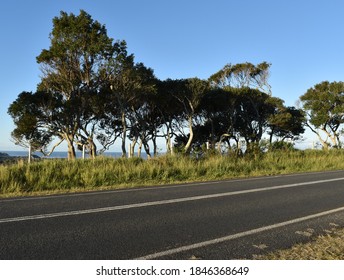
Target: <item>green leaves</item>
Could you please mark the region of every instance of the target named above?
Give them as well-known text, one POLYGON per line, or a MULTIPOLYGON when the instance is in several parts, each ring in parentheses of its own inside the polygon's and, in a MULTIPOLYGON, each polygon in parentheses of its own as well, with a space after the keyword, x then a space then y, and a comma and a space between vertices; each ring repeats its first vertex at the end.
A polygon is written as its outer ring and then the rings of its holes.
POLYGON ((37 61, 41 66, 43 77, 41 85, 43 90, 51 90, 63 93, 67 99, 84 87, 88 87, 94 89, 99 86, 99 77, 102 70, 111 58, 115 50, 112 39, 108 37, 106 28, 97 21, 95 21, 85 11, 81 10, 78 16, 61 12, 60 17, 53 18, 53 30, 50 36, 51 44, 49 49, 42 50, 41 54, 37 57, 37 61))
POLYGON ((269 73, 269 69, 272 64, 265 62, 255 65, 251 63, 247 62, 233 65, 229 64, 225 65, 222 69, 210 77, 209 79, 212 84, 222 87, 228 86, 237 88, 250 87, 248 88, 258 89, 266 93, 271 95, 271 88, 268 83, 269 73))
POLYGON ((10 106, 8 110, 9 115, 13 118, 16 127, 11 134, 12 138, 16 144, 26 147, 32 146, 33 150, 38 150, 43 149, 50 143, 52 134, 46 129, 42 123, 40 108, 39 102, 41 102, 40 93, 22 92, 14 102, 10 106))
POLYGON ((309 112, 310 116, 310 122, 316 127, 318 127, 329 124, 340 124, 344 122, 344 82, 336 82, 330 83, 326 81, 316 85, 308 90, 305 94, 300 97, 300 99, 303 103, 304 109, 309 112))
POLYGON ((304 125, 306 120, 304 112, 300 109, 293 107, 289 107, 279 106, 274 114, 269 118, 269 122, 271 129, 271 134, 274 133, 277 137, 281 137, 283 140, 287 138, 292 139, 305 132, 304 125))
MULTIPOLYGON (((96 154, 96 144, 100 143, 105 150, 115 142, 117 138, 121 138, 123 155, 126 154, 126 139, 139 143, 149 152, 148 140, 152 142, 155 150, 157 137, 165 137, 170 150, 172 137, 186 139, 185 150, 188 154, 196 140, 201 147, 206 141, 211 141, 211 147, 215 147, 217 141, 220 147, 226 140, 228 150, 235 141, 237 148, 244 138, 247 145, 251 143, 258 144, 265 132, 285 138, 301 133, 301 118, 296 109, 284 107, 282 100, 271 96, 271 88, 268 82, 271 63, 263 62, 255 65, 251 63, 228 64, 207 80, 195 78, 159 81, 154 75, 153 70, 142 63, 135 62, 134 55, 128 53, 126 41, 116 41, 108 37, 106 27, 94 19, 82 9, 78 15, 61 12, 59 16, 53 18, 53 28, 50 35, 50 46, 37 56, 37 61, 41 68, 42 78, 36 93, 23 92, 10 106, 9 113, 13 118, 16 128, 12 135, 19 140, 35 141, 44 145, 50 141, 50 137, 56 137, 63 141, 67 142, 69 154, 73 159, 74 146, 86 147, 92 156, 96 154)), ((335 112, 340 109, 340 96, 332 102, 331 113, 337 115, 328 122, 328 126, 335 126, 341 116, 335 112)), ((324 117, 323 106, 319 100, 312 105, 320 109, 313 115, 313 122, 319 122, 324 117)), ((331 91, 336 92, 335 86, 331 91)))
MULTIPOLYGON (((344 122, 344 82, 331 82, 325 81, 307 90, 305 94, 300 97, 304 108, 308 114, 309 118, 309 123, 315 127, 315 129, 320 129, 331 141, 333 146, 337 147, 341 146, 340 138, 340 128, 344 122)), ((326 140, 321 139, 321 143, 325 144, 326 140)), ((320 138, 320 134, 313 130, 320 138)))

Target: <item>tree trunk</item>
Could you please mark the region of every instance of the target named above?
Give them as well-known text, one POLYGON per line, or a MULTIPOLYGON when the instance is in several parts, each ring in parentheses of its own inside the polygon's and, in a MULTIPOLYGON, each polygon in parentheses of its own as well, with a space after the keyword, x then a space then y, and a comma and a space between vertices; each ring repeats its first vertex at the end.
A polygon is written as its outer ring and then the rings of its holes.
POLYGON ((76 156, 75 151, 73 140, 73 135, 69 135, 66 137, 68 148, 68 160, 75 160, 76 156))
POLYGON ((141 158, 142 147, 143 143, 141 139, 139 144, 137 156, 140 158, 141 158))
POLYGON ((167 125, 166 143, 166 150, 168 155, 169 153, 172 154, 171 144, 171 140, 170 129, 169 125, 167 125))
POLYGON ((83 143, 82 148, 82 158, 84 161, 85 157, 85 146, 83 143))
POLYGON ((272 144, 272 143, 274 132, 274 128, 272 128, 271 131, 269 139, 270 147, 272 144))
POLYGON ((32 163, 31 162, 32 154, 32 147, 31 143, 29 143, 29 147, 28 160, 28 164, 32 163))
POLYGON ((342 147, 342 143, 341 143, 339 135, 336 135, 337 142, 338 144, 337 145, 338 149, 341 149, 342 147))
POLYGON ((153 136, 152 140, 153 144, 153 150, 154 156, 155 158, 158 154, 157 149, 156 136, 153 136))
POLYGON ((192 115, 190 115, 188 119, 189 127, 189 138, 187 143, 184 149, 184 151, 186 154, 190 154, 191 149, 191 145, 193 140, 194 133, 193 135, 192 119, 192 115))
POLYGON ((307 121, 305 125, 309 128, 310 128, 312 132, 316 134, 318 138, 321 143, 321 144, 325 150, 328 150, 329 148, 329 144, 325 141, 327 140, 323 140, 321 136, 318 131, 317 131, 314 129, 313 128, 307 121))
POLYGON ((130 147, 129 156, 130 157, 134 157, 134 153, 135 147, 137 143, 137 138, 135 138, 132 142, 130 147))
POLYGON ((87 140, 89 141, 90 151, 90 157, 93 159, 95 159, 97 155, 97 148, 93 140, 91 139, 87 140))
MULTIPOLYGON (((211 148, 214 149, 215 149, 215 142, 216 144, 215 136, 214 127, 214 123, 212 119, 210 119, 211 129, 211 148)), ((223 142, 222 141, 221 137, 219 143, 223 142)))
POLYGON ((145 151, 147 155, 147 159, 151 159, 150 149, 148 143, 146 141, 142 141, 144 146, 145 151))
POLYGON ((340 145, 339 136, 337 136, 336 131, 332 131, 333 134, 329 133, 325 128, 324 126, 323 130, 326 134, 333 144, 333 147, 338 148, 336 149, 340 148, 340 145))
POLYGON ((126 134, 127 128, 126 123, 125 112, 122 112, 122 130, 123 128, 122 135, 122 157, 125 158, 127 157, 126 148, 126 134))
POLYGON ((68 160, 75 160, 76 156, 75 153, 75 149, 73 143, 70 144, 68 141, 68 160))

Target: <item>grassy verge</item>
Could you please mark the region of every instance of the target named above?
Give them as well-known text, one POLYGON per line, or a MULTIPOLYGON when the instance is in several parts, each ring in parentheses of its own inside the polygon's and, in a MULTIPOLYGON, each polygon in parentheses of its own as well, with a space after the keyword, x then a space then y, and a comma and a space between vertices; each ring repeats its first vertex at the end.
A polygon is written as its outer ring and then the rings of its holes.
POLYGON ((274 152, 248 157, 220 156, 211 156, 198 160, 181 156, 165 156, 146 161, 138 158, 126 159, 117 159, 102 157, 92 160, 78 160, 70 162, 66 160, 46 160, 35 162, 29 165, 22 161, 9 165, 0 165, 0 196, 4 197, 26 195, 93 190, 121 188, 137 186, 154 185, 199 181, 214 180, 255 176, 260 176, 301 172, 329 170, 344 169, 344 151, 336 150, 326 152, 325 151, 304 151, 274 152))
POLYGON ((289 249, 281 250, 264 255, 255 256, 254 260, 255 259, 260 260, 344 260, 344 229, 332 229, 328 234, 317 237, 314 241, 304 244, 298 244, 289 249))
MULTIPOLYGON (((110 189, 139 186, 151 185, 236 178, 305 172, 344 169, 344 151, 340 150, 324 151, 309 151, 274 152, 248 157, 220 156, 210 156, 198 160, 181 156, 170 157, 166 156, 146 161, 138 158, 126 159, 116 159, 100 157, 95 160, 78 160, 71 162, 64 160, 47 160, 35 162, 29 165, 22 161, 14 164, 0 165, 0 197, 72 192, 76 191, 110 189)), ((290 249, 279 251, 263 256, 256 256, 257 259, 344 259, 344 230, 337 229, 324 236, 319 237, 311 243, 297 245, 290 249)))

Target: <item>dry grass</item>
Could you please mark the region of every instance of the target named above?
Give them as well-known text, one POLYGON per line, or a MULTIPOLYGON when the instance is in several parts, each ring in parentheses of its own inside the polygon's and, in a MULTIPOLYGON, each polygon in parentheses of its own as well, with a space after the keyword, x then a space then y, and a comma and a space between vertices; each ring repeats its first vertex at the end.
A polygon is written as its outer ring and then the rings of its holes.
POLYGON ((333 229, 326 234, 319 236, 313 241, 305 244, 300 244, 294 245, 291 249, 280 250, 264 255, 254 256, 254 259, 259 260, 344 260, 344 229, 333 229))
POLYGON ((214 155, 198 159, 182 156, 165 156, 146 161, 138 158, 126 159, 117 159, 100 157, 95 160, 77 160, 72 162, 65 160, 46 160, 35 162, 30 165, 23 161, 8 165, 0 165, 0 197, 43 194, 108 189, 125 188, 136 186, 156 185, 200 181, 216 180, 257 176, 264 176, 305 172, 344 169, 344 150, 326 151, 279 151, 244 157, 236 157, 232 155, 224 156, 214 155))
MULTIPOLYGON (((28 166, 23 160, 15 164, 0 165, 0 197, 74 192, 79 191, 125 188, 136 186, 153 185, 198 181, 215 180, 256 176, 294 173, 299 172, 334 170, 344 169, 344 150, 333 150, 328 152, 322 151, 280 151, 264 154, 259 154, 252 157, 212 156, 197 160, 185 157, 162 157, 146 161, 137 158, 129 159, 115 159, 99 157, 95 160, 78 160, 71 162, 64 160, 50 160, 35 162, 28 166)), ((255 256, 256 259, 282 260, 335 259, 344 259, 344 230, 337 229, 319 237, 311 243, 297 245, 288 250, 282 250, 263 256, 255 256)))

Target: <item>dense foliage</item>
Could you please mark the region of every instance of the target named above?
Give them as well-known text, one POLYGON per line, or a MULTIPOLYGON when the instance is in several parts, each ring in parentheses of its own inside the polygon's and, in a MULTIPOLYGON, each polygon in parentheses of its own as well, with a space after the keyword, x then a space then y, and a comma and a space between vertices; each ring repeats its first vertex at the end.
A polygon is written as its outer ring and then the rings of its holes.
POLYGON ((303 95, 300 98, 303 103, 303 106, 309 116, 309 122, 307 125, 318 137, 324 148, 335 147, 340 149, 342 145, 340 137, 343 133, 342 129, 342 125, 344 122, 344 82, 331 82, 325 81, 311 88, 303 95))
MULTIPOLYGON (((251 63, 229 64, 206 80, 195 78, 162 81, 155 77, 153 70, 142 63, 135 62, 134 55, 127 53, 126 41, 116 41, 108 37, 106 28, 83 10, 77 15, 61 12, 60 16, 53 19, 53 29, 50 35, 50 48, 42 50, 36 59, 42 70, 42 77, 36 92, 22 92, 10 106, 8 112, 12 117, 16 126, 12 136, 18 144, 49 154, 62 142, 67 142, 69 159, 75 159, 75 149, 85 149, 93 157, 106 150, 117 141, 121 141, 122 153, 123 157, 133 154, 136 144, 140 153, 143 148, 149 157, 158 153, 158 137, 166 139, 166 148, 167 152, 180 151, 187 154, 204 149, 226 151, 239 153, 243 151, 248 153, 257 149, 264 135, 268 135, 268 141, 271 145, 275 141, 284 143, 287 138, 293 140, 302 134, 306 125, 319 135, 318 128, 325 132, 335 147, 340 147, 340 130, 343 119, 343 85, 339 83, 323 83, 309 90, 301 99, 305 110, 285 106, 283 100, 272 96, 271 87, 268 83, 270 64, 265 61, 256 65, 251 63), (307 123, 305 111, 310 115, 307 123), (49 152, 46 147, 53 147, 49 152)), ((324 139, 323 145, 331 145, 324 139)), ((282 144, 273 147, 287 147, 282 144)))

